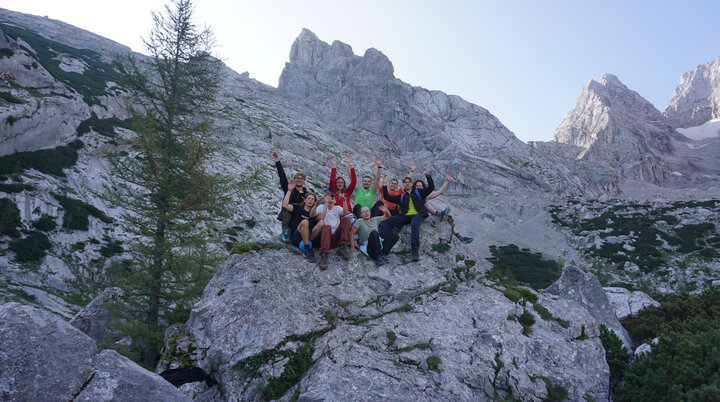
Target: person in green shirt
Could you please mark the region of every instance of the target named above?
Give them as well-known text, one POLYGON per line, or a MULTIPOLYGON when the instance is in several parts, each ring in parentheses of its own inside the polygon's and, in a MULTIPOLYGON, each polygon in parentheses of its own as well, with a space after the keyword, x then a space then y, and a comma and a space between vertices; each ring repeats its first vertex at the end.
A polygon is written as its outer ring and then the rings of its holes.
POLYGON ((383 204, 381 200, 374 204, 375 197, 380 185, 380 177, 382 169, 382 159, 378 156, 371 164, 371 169, 374 176, 374 182, 372 177, 368 176, 364 176, 362 179, 361 186, 355 189, 354 193, 355 197, 355 205, 352 211, 356 218, 360 218, 361 211, 360 210, 362 206, 368 207, 371 211, 371 217, 381 216, 384 214, 378 209, 383 204))
POLYGON ((375 217, 371 217, 371 210, 366 206, 361 206, 360 213, 361 218, 357 220, 353 226, 350 237, 351 249, 354 253, 358 248, 376 261, 376 266, 381 266, 387 262, 387 256, 399 238, 397 232, 393 231, 381 240, 378 230, 381 223, 391 217, 390 213, 386 207, 383 205, 378 208, 384 215, 375 217), (359 239, 356 246, 355 236, 356 232, 359 239))

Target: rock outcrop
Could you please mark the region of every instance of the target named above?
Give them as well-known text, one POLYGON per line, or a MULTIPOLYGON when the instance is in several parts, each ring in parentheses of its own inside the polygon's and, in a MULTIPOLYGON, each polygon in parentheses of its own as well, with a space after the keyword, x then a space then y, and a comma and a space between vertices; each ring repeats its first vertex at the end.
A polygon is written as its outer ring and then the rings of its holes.
POLYGON ((13 302, 0 305, 0 389, 0 400, 79 400, 86 401, 143 400, 184 401, 188 399, 163 378, 146 370, 113 351, 106 350, 98 354, 95 341, 60 318, 48 312, 13 302))
POLYGON ((672 139, 681 137, 666 121, 664 117, 655 107, 636 92, 629 89, 614 76, 606 73, 599 81, 591 80, 583 89, 574 107, 566 116, 553 135, 553 140, 583 148, 576 158, 609 168, 620 178, 630 178, 663 186, 670 173, 663 157, 672 155, 674 149, 672 139))
MULTIPOLYGON (((435 227, 422 225, 421 262, 410 263, 405 244, 399 244, 398 254, 391 254, 388 264, 379 268, 359 253, 348 262, 332 253, 329 270, 323 271, 288 250, 264 250, 231 256, 206 287, 202 300, 194 306, 183 337, 175 342, 173 352, 165 357, 170 361, 189 361, 214 376, 224 397, 230 400, 254 400, 271 397, 342 400, 415 399, 445 399, 480 400, 497 396, 539 401, 547 396, 548 387, 564 387, 573 401, 589 395, 598 400, 607 400, 608 369, 598 334, 598 322, 577 302, 540 293, 537 302, 550 311, 554 319, 542 320, 530 303, 510 301, 503 293, 503 285, 483 279, 489 263, 476 258, 464 245, 454 244, 445 252, 449 229, 444 223, 435 227)), ((409 236, 405 229, 400 238, 409 236)))
POLYGON ((710 120, 720 118, 720 57, 705 64, 697 66, 694 70, 684 73, 681 78, 681 82, 676 88, 672 97, 668 102, 663 112, 669 123, 676 128, 684 128, 702 125, 710 120))
POLYGON ((563 268, 561 278, 543 291, 570 300, 576 301, 586 308, 589 313, 597 320, 598 324, 604 324, 610 329, 614 331, 623 342, 628 350, 632 350, 632 340, 629 334, 621 324, 616 316, 615 311, 609 302, 605 292, 597 278, 593 275, 585 272, 574 266, 568 265, 563 268))
POLYGON ((79 329, 99 343, 113 343, 119 341, 123 336, 111 327, 115 318, 115 314, 111 307, 111 303, 118 303, 124 293, 120 288, 114 287, 107 288, 97 296, 84 308, 77 313, 68 323, 79 329))
POLYGON ((605 287, 604 290, 610 304, 614 310, 616 316, 619 320, 623 320, 628 317, 636 315, 640 311, 650 306, 660 306, 660 304, 645 293, 641 291, 631 291, 625 288, 613 287, 605 287))

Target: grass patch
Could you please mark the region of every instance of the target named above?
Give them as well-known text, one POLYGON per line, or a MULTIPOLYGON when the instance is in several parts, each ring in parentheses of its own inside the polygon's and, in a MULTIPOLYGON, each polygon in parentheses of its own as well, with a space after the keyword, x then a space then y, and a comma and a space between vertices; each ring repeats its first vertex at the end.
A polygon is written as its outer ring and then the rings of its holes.
POLYGON ((390 330, 389 329, 386 333, 386 335, 388 339, 388 347, 392 347, 394 344, 397 338, 397 337, 394 331, 390 330))
POLYGON ((89 214, 99 219, 105 223, 111 223, 114 221, 104 213, 95 207, 84 202, 57 194, 53 193, 54 198, 56 198, 64 209, 64 213, 62 227, 73 230, 88 230, 89 226, 89 214))
POLYGON ((274 243, 252 242, 243 242, 235 244, 232 248, 231 254, 242 254, 247 253, 253 251, 257 251, 265 249, 280 249, 284 247, 284 245, 280 243, 274 243))
POLYGON ((543 400, 543 402, 558 402, 566 400, 568 397, 568 392, 566 388, 560 385, 555 386, 547 377, 542 376, 532 377, 533 381, 540 378, 546 385, 546 390, 547 396, 543 400))
POLYGON ((525 285, 537 290, 544 289, 554 282, 560 277, 561 271, 561 265, 556 261, 544 258, 541 253, 533 253, 528 249, 519 249, 515 244, 510 244, 506 246, 490 246, 490 250, 493 256, 487 259, 494 265, 496 270, 493 274, 504 283, 525 285))
POLYGON ((523 327, 522 334, 529 337, 532 333, 532 327, 536 322, 535 318, 533 314, 527 310, 524 310, 522 314, 518 317, 517 316, 517 320, 523 327))
POLYGON ((0 91, 0 99, 1 99, 9 103, 16 104, 23 104, 27 103, 26 101, 15 96, 8 92, 0 91))
POLYGON ((441 358, 435 355, 430 355, 426 360, 427 365, 429 370, 431 370, 439 372, 439 366, 442 362, 441 358))
POLYGON ((436 252, 439 253, 444 253, 450 250, 451 247, 449 243, 441 241, 439 242, 431 245, 431 249, 436 252))

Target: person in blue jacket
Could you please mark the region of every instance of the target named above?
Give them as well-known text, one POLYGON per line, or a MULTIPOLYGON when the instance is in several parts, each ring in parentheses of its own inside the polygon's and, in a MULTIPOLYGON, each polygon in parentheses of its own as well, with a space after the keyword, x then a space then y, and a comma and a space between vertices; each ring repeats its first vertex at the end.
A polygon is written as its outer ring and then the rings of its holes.
POLYGON ((423 168, 427 181, 427 186, 417 187, 418 182, 422 183, 422 180, 416 180, 414 185, 410 177, 403 178, 403 193, 398 195, 392 195, 388 193, 387 182, 386 178, 383 179, 382 187, 383 195, 385 200, 398 205, 399 214, 391 217, 381 224, 379 234, 384 239, 394 230, 399 230, 403 225, 411 224, 411 241, 412 257, 413 261, 419 261, 419 249, 420 225, 425 218, 429 215, 425 205, 427 197, 435 188, 433 180, 427 169, 423 168))

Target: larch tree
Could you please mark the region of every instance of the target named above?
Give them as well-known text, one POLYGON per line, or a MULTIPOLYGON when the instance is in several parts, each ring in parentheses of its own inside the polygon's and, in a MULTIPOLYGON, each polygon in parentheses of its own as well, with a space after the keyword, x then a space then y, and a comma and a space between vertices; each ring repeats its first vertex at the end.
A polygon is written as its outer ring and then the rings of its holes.
POLYGON ((129 55, 118 57, 115 64, 124 77, 123 86, 131 92, 132 102, 128 106, 132 116, 133 135, 125 136, 127 151, 111 155, 110 160, 115 171, 124 183, 120 188, 108 189, 108 199, 125 211, 122 217, 123 227, 131 237, 127 249, 132 259, 112 265, 108 272, 113 283, 126 291, 126 302, 123 307, 124 329, 133 336, 135 355, 148 368, 156 363, 162 343, 163 325, 186 321, 193 302, 202 295, 204 287, 225 254, 219 245, 217 225, 229 216, 232 206, 229 188, 233 188, 231 177, 210 171, 209 159, 216 151, 211 136, 213 125, 211 119, 222 77, 222 62, 211 55, 214 43, 213 33, 207 28, 201 29, 193 23, 193 6, 191 0, 177 0, 165 6, 163 11, 153 13, 153 29, 144 41, 148 57, 129 55))

